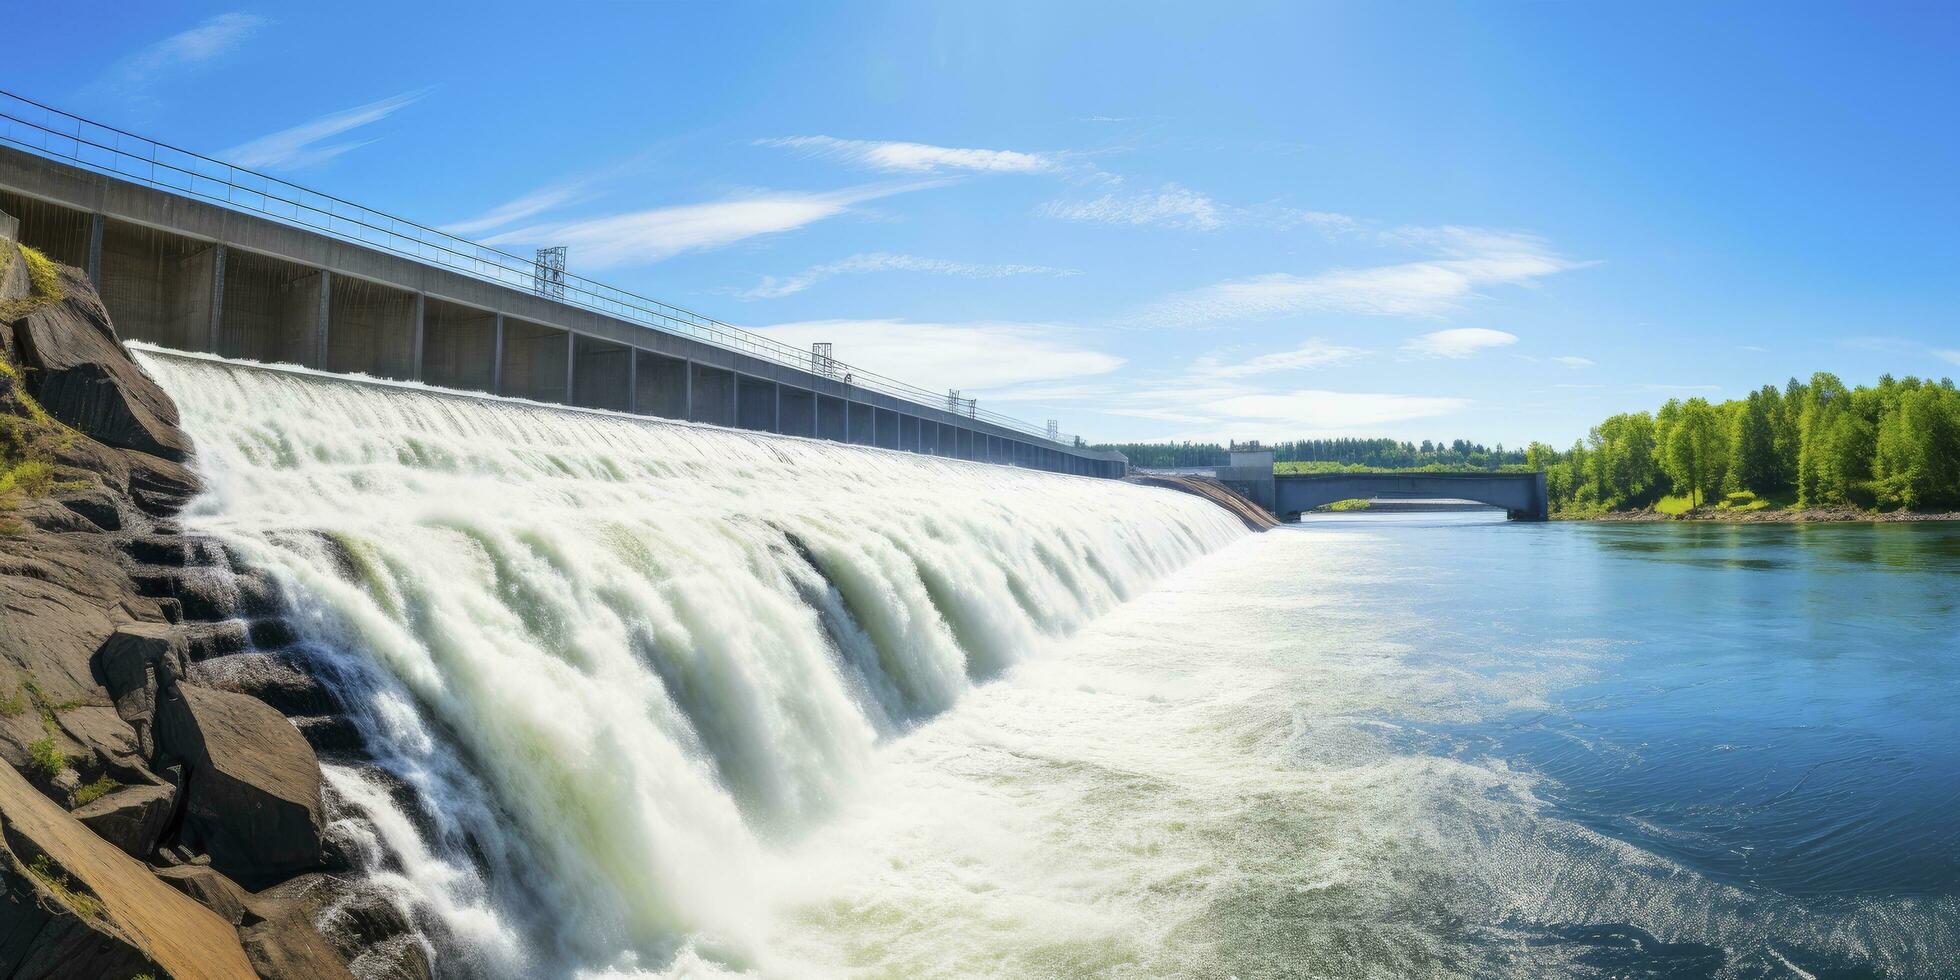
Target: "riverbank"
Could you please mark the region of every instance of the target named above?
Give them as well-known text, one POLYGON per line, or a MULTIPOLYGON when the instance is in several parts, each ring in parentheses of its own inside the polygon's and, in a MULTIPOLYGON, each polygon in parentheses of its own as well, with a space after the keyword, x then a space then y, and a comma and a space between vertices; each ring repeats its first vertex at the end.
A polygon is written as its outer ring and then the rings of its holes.
POLYGON ((1823 508, 1806 508, 1743 510, 1700 508, 1677 514, 1669 514, 1652 509, 1618 512, 1593 512, 1578 514, 1554 514, 1552 520, 1621 523, 1662 522, 1696 522, 1748 524, 1871 523, 1903 523, 1960 521, 1960 512, 1869 511, 1848 507, 1827 507, 1823 508))

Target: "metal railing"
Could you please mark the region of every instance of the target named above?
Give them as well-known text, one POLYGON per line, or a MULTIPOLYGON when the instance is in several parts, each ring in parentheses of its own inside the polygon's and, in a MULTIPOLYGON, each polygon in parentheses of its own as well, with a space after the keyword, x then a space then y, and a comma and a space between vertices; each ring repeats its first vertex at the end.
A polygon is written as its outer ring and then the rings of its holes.
MULTIPOLYGON (((529 293, 536 293, 537 258, 519 256, 253 171, 130 133, 0 90, 0 142, 27 152, 142 185, 198 199, 437 266, 529 293)), ((839 361, 815 358, 811 352, 712 318, 568 272, 563 274, 563 294, 549 299, 653 329, 684 336, 819 376, 838 380, 943 412, 946 396, 839 361)), ((967 416, 1071 449, 1075 438, 992 411, 977 408, 967 416)))

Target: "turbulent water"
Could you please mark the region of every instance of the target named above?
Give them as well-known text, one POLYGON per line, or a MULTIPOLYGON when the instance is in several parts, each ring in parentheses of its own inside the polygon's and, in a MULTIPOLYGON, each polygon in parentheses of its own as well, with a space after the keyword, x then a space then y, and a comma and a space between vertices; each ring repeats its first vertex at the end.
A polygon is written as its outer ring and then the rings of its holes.
POLYGON ((281 574, 305 613, 309 648, 356 690, 386 769, 419 788, 433 814, 403 812, 365 768, 335 764, 329 778, 401 898, 445 933, 451 972, 533 976, 1486 977, 1916 977, 1960 974, 1960 716, 1951 695, 1960 679, 1960 526, 1792 527, 1521 525, 1479 515, 1339 516, 1250 537, 1198 499, 1100 482, 153 356, 147 362, 183 405, 214 488, 194 520, 281 574))
POLYGON ((328 786, 356 818, 341 825, 404 902, 441 935, 452 975, 544 976, 603 970, 782 967, 768 940, 783 853, 863 795, 880 748, 1187 562, 1244 534, 1236 520, 1198 498, 1104 481, 377 384, 144 351, 142 361, 179 403, 209 489, 185 518, 273 574, 291 596, 308 653, 347 692, 384 771, 418 791, 405 813, 385 780, 356 765, 328 765, 328 786))

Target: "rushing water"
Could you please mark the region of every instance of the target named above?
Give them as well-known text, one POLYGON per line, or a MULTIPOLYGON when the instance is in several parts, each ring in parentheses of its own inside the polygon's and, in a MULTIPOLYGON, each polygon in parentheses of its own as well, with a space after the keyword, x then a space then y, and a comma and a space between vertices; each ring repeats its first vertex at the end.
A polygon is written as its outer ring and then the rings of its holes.
POLYGON ((1913 977, 1960 973, 1960 663, 1960 526, 1519 525, 1474 515, 1339 516, 1249 537, 1193 497, 1059 477, 154 357, 147 362, 182 403, 215 488, 196 519, 287 579, 309 617, 310 650, 346 675, 387 768, 420 788, 435 815, 409 820, 356 765, 329 769, 403 896, 470 951, 459 972, 800 976, 1913 977))

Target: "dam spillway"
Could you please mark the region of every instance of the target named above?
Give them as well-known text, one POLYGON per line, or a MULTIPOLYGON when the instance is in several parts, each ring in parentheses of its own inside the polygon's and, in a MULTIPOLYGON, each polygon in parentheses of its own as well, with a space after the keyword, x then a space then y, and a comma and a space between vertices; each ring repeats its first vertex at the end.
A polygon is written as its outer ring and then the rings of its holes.
POLYGON ((965 692, 1149 586, 1156 578, 1246 533, 1237 519, 1198 497, 1101 480, 826 442, 370 382, 146 349, 137 356, 179 404, 208 488, 182 518, 271 576, 285 594, 302 651, 340 687, 367 749, 363 760, 323 760, 352 848, 379 854, 373 869, 467 958, 458 975, 561 975, 670 958, 683 943, 708 942, 741 963, 758 865, 771 847, 816 825, 873 762, 875 747, 951 706, 965 692), (414 790, 410 805, 388 790, 396 782, 414 790))

